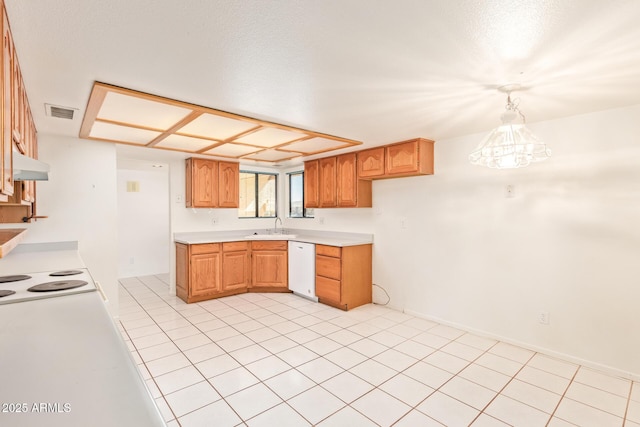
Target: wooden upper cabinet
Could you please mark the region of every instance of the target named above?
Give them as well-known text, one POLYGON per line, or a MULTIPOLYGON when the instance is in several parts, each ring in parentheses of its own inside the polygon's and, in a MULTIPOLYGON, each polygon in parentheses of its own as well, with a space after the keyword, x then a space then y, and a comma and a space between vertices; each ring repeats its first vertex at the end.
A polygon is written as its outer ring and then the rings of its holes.
POLYGON ((337 179, 337 203, 338 207, 372 207, 371 181, 358 179, 357 174, 357 157, 356 153, 348 153, 336 157, 337 179))
POLYGON ((23 83, 15 49, 14 49, 12 61, 13 70, 12 73, 12 135, 14 144, 22 154, 26 154, 26 150, 22 140, 22 135, 23 107, 24 96, 23 95, 23 83))
POLYGON ((24 218, 32 218, 36 216, 36 183, 31 180, 14 183, 13 178, 13 164, 14 152, 18 152, 28 157, 37 158, 37 135, 26 91, 10 29, 7 15, 2 1, 0 1, 1 22, 3 43, 2 58, 0 69, 0 101, 1 105, 0 124, 0 223, 22 222, 24 218))
POLYGON ((4 196, 3 199, 7 200, 6 196, 12 196, 14 189, 12 171, 12 126, 11 122, 12 118, 12 110, 11 106, 12 98, 12 75, 13 43, 6 15, 2 6, 2 25, 3 43, 2 66, 0 70, 2 81, 0 88, 2 95, 0 100, 1 104, 1 114, 0 118, 1 128, 1 140, 0 154, 1 158, 0 171, 0 195, 4 196))
POLYGON ((190 158, 186 160, 186 173, 185 177, 186 185, 186 195, 185 197, 186 207, 203 208, 237 208, 239 204, 239 164, 232 162, 219 162, 214 160, 197 158, 190 158))
POLYGON ((386 175, 390 177, 393 176, 403 176, 416 175, 433 174, 433 141, 428 140, 421 138, 410 140, 386 146, 385 151, 386 175))
POLYGON ((218 166, 219 170, 219 207, 224 208, 237 208, 239 205, 239 164, 232 162, 224 162, 220 161, 218 166))
POLYGON ((357 164, 357 172, 359 178, 371 178, 382 177, 385 173, 385 147, 378 147, 372 149, 360 151, 357 155, 358 159, 357 164))
POLYGON ((338 156, 334 156, 305 162, 304 189, 306 208, 351 207, 371 207, 371 181, 358 179, 357 174, 357 153, 349 153, 338 156))
POLYGON ((189 158, 186 162, 186 207, 214 208, 218 206, 218 162, 212 160, 195 158, 189 158))
POLYGON ((337 166, 336 157, 325 158, 319 159, 319 207, 337 207, 337 190, 336 173, 337 175, 336 166, 337 166))
POLYGON ((319 208, 319 163, 317 159, 312 161, 308 161, 304 163, 304 208, 319 208))

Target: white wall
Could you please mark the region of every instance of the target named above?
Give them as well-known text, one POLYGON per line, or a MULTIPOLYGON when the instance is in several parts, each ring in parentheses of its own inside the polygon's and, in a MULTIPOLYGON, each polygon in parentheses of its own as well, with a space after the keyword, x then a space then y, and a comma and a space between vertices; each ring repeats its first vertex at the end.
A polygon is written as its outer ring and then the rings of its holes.
MULTIPOLYGON (((286 227, 374 233, 374 281, 390 292, 391 306, 509 340, 640 376, 640 342, 632 338, 640 326, 638 310, 640 266, 640 228, 636 222, 640 215, 640 106, 625 108, 529 125, 554 150, 551 160, 520 170, 488 170, 468 164, 467 155, 485 135, 476 135, 436 142, 435 175, 378 181, 373 184, 373 209, 317 209, 315 220, 285 219, 286 227), (537 320, 539 311, 549 311, 551 324, 542 326, 537 320), (514 185, 515 197, 505 198, 505 185, 514 185), (400 228, 401 217, 406 219, 407 229, 400 228)), ((51 181, 39 185, 39 212, 52 218, 30 225, 29 241, 80 239, 81 254, 94 274, 104 284, 113 304, 116 290, 116 167, 114 145, 67 138, 41 136, 41 158, 52 165, 51 181)), ((122 155, 161 160, 170 167, 171 232, 273 227, 273 220, 239 220, 235 209, 193 210, 184 208, 184 154, 131 148, 122 155)), ((280 212, 286 212, 283 198, 280 212)))
MULTIPOLYGON (((139 147, 122 145, 117 147, 118 158, 123 158, 164 163, 168 166, 169 184, 170 236, 166 239, 170 247, 169 268, 171 288, 175 291, 175 247, 173 243, 173 233, 196 231, 218 231, 244 229, 272 228, 274 224, 274 219, 258 219, 238 218, 238 209, 208 209, 202 208, 194 209, 185 207, 185 159, 191 155, 174 151, 152 150, 139 147)), ((259 165, 243 165, 240 170, 274 172, 275 168, 270 168, 259 165)), ((284 218, 285 212, 285 199, 280 197, 278 213, 284 218)), ((279 176, 279 186, 283 186, 284 178, 279 176)))
POLYGON ((89 141, 72 138, 47 135, 39 135, 39 158, 50 165, 49 181, 37 182, 37 215, 45 215, 50 218, 27 224, 29 229, 23 242, 30 243, 76 240, 79 244, 79 253, 95 280, 100 282, 109 300, 109 309, 114 314, 118 313, 117 262, 117 237, 116 152, 114 144, 89 141))
MULTIPOLYGON (((374 209, 316 210, 316 217, 325 217, 325 228, 346 231, 373 231, 375 236, 374 253, 374 282, 388 289, 393 307, 507 339, 640 376, 640 342, 630 336, 640 329, 640 315, 638 311, 640 267, 640 106, 625 108, 529 125, 554 150, 551 160, 518 170, 492 170, 470 165, 466 158, 485 134, 435 142, 435 175, 378 181, 373 184, 374 209), (550 325, 538 324, 538 313, 549 311, 550 325), (514 185, 515 197, 505 198, 506 185, 514 185), (400 228, 401 218, 406 218, 407 229, 400 228)), ((317 219, 311 221, 295 220, 297 228, 320 228, 317 219)))
POLYGON ((118 212, 118 278, 140 276, 165 273, 170 271, 170 249, 171 243, 169 205, 169 174, 166 167, 154 168, 147 164, 139 167, 147 166, 148 170, 134 169, 123 169, 118 161, 117 178, 118 212), (127 192, 127 185, 129 181, 139 183, 139 192, 127 192))

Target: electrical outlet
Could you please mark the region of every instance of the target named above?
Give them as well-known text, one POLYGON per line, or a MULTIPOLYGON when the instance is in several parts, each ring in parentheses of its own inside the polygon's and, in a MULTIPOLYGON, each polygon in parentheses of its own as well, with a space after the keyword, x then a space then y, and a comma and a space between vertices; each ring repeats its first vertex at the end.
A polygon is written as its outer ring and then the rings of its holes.
POLYGON ((176 195, 175 202, 175 203, 179 204, 183 202, 183 196, 181 195, 176 195))
POLYGON ((129 263, 132 265, 135 263, 134 257, 130 257, 129 263))
POLYGON ((325 221, 324 217, 319 217, 318 219, 318 223, 321 225, 322 225, 326 222, 325 221))
POLYGON ((540 324, 548 325, 549 323, 549 316, 550 316, 548 311, 540 311, 538 314, 538 320, 540 324))
POLYGON ((407 225, 408 221, 406 217, 401 217, 400 220, 400 228, 403 229, 407 229, 407 225))

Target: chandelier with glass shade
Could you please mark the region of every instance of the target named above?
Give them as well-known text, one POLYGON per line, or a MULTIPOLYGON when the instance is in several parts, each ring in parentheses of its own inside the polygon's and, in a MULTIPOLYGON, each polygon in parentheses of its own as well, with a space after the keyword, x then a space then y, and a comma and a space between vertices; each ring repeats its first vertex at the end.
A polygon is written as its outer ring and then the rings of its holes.
POLYGON ((521 86, 517 84, 511 84, 497 88, 502 92, 507 94, 507 103, 504 112, 501 116, 502 125, 492 130, 488 135, 468 157, 472 164, 501 169, 526 167, 532 163, 541 161, 550 157, 551 152, 544 142, 540 141, 525 125, 525 117, 518 107, 519 100, 511 100, 511 92, 521 90, 521 86))

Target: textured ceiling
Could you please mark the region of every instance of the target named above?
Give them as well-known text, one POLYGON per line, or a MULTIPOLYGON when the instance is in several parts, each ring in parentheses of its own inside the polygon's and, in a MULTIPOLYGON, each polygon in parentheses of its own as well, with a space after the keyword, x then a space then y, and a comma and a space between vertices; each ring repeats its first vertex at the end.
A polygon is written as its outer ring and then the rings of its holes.
POLYGON ((100 81, 190 103, 365 142, 365 147, 419 137, 437 140, 488 130, 497 124, 506 99, 495 88, 506 83, 519 82, 527 89, 517 95, 529 122, 539 121, 640 103, 640 0, 564 0, 526 1, 503 0, 398 0, 279 0, 275 1, 229 0, 108 0, 5 0, 27 91, 38 132, 77 136, 93 82, 100 81), (44 103, 79 108, 74 121, 46 117, 44 103))

